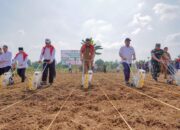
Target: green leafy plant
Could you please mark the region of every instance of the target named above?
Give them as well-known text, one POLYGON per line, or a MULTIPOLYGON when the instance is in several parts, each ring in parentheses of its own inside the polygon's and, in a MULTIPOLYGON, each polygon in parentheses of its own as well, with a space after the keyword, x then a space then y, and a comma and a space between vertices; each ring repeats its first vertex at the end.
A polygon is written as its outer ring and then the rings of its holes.
MULTIPOLYGON (((94 47, 95 49, 95 54, 97 55, 101 55, 103 53, 98 52, 98 50, 102 50, 103 49, 102 46, 96 44, 96 42, 91 38, 90 37, 91 43, 94 47)), ((82 40, 81 44, 85 44, 85 40, 82 40)))

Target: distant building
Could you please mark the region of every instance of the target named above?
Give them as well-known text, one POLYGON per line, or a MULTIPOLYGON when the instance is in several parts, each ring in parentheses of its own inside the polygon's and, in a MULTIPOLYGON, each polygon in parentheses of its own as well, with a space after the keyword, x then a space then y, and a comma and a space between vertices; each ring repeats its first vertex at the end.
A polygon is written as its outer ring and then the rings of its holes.
POLYGON ((70 65, 68 64, 75 65, 81 65, 80 56, 80 51, 78 50, 61 50, 61 63, 64 65, 70 65))

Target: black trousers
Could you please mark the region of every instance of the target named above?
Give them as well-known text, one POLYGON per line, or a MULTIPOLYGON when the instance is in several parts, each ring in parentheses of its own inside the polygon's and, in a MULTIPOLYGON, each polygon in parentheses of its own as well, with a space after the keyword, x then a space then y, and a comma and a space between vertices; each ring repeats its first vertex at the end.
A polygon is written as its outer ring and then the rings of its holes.
POLYGON ((161 68, 160 63, 159 63, 156 61, 151 61, 152 67, 152 71, 151 69, 152 76, 153 78, 157 78, 161 71, 161 68))
POLYGON ((8 67, 0 68, 0 75, 2 75, 7 72, 11 69, 11 66, 6 66, 8 67))
POLYGON ((50 61, 48 60, 44 60, 45 63, 43 65, 43 69, 44 71, 42 75, 42 80, 43 82, 47 82, 47 79, 49 73, 49 83, 53 83, 56 73, 55 68, 55 60, 50 64, 48 64, 46 63, 50 61))
POLYGON ((21 82, 24 82, 26 77, 25 75, 26 69, 27 68, 23 68, 21 69, 17 69, 17 74, 18 72, 19 77, 21 77, 21 82))
POLYGON ((3 73, 3 68, 0 68, 0 75, 4 74, 3 73))

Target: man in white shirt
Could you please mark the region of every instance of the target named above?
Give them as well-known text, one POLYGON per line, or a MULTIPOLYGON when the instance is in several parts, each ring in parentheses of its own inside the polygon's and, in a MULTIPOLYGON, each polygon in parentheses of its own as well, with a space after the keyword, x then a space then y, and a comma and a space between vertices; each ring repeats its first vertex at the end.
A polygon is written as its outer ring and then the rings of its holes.
POLYGON ((2 74, 6 73, 7 72, 11 69, 12 61, 12 53, 8 51, 8 47, 9 46, 5 45, 3 47, 3 52, 5 52, 1 55, 0 59, 0 63, 3 67, 2 70, 2 74))
POLYGON ((43 69, 44 71, 42 77, 42 85, 46 85, 47 83, 47 79, 48 73, 49 71, 49 81, 50 85, 52 85, 55 77, 55 49, 51 44, 51 40, 49 39, 45 39, 45 45, 42 50, 40 57, 39 63, 42 63, 42 59, 44 63, 43 64, 43 69))
POLYGON ((14 61, 14 65, 18 64, 17 65, 17 72, 18 74, 21 78, 21 82, 24 82, 26 78, 25 74, 27 66, 28 56, 24 51, 24 50, 21 46, 19 49, 19 52, 18 52, 13 60, 14 61))
POLYGON ((125 41, 125 46, 123 46, 120 48, 119 55, 121 58, 122 64, 124 68, 124 76, 126 85, 131 85, 129 84, 130 74, 130 69, 132 62, 132 60, 136 60, 136 55, 133 47, 131 46, 130 45, 131 40, 130 38, 126 38, 125 41))

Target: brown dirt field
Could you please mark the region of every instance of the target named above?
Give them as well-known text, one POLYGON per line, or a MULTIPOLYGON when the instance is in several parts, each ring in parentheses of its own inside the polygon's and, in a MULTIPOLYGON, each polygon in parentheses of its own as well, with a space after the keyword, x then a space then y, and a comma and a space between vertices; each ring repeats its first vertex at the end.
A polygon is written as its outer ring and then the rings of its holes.
POLYGON ((55 119, 50 128, 50 130, 125 130, 129 128, 122 118, 122 116, 133 130, 180 130, 180 87, 176 86, 166 85, 161 77, 161 82, 155 83, 148 75, 144 88, 129 88, 124 85, 122 74, 110 73, 107 74, 99 73, 94 74, 92 90, 86 91, 80 89, 81 74, 64 74, 60 73, 57 77, 55 84, 51 87, 40 89, 34 92, 24 91, 26 84, 18 83, 11 88, 5 89, 0 89, 0 130, 46 130, 50 125, 54 118, 55 119), (137 92, 141 92, 150 96, 158 100, 154 100, 137 92), (173 107, 163 104, 162 102, 172 105, 173 107), (8 109, 3 109, 8 107, 8 109))

